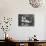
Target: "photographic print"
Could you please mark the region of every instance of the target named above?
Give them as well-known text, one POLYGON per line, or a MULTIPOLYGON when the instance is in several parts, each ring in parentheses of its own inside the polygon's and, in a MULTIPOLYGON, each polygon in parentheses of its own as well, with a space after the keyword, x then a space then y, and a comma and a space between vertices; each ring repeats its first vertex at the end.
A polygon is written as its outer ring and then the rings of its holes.
POLYGON ((32 14, 19 14, 18 17, 18 25, 21 26, 34 26, 34 15, 32 14))

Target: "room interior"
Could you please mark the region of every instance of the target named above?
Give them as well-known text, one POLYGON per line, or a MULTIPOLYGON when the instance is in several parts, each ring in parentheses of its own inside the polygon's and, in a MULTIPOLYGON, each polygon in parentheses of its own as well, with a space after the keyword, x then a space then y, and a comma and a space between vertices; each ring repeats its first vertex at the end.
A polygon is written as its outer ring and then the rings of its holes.
POLYGON ((45 3, 45 0, 44 1, 42 0, 43 2, 41 2, 40 7, 39 4, 38 5, 37 4, 35 5, 35 4, 37 1, 34 3, 31 4, 31 0, 0 0, 0 44, 1 46, 46 46, 46 3, 45 3), (35 6, 34 5, 35 5, 35 6))

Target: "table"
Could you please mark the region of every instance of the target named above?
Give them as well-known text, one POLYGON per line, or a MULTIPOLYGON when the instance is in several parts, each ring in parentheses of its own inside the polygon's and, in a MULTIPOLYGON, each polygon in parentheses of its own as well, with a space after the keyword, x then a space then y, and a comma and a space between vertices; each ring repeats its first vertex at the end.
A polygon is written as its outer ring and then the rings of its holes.
POLYGON ((39 45, 43 46, 46 46, 46 40, 43 40, 35 41, 23 40, 10 40, 6 43, 17 45, 15 46, 41 46, 39 45))

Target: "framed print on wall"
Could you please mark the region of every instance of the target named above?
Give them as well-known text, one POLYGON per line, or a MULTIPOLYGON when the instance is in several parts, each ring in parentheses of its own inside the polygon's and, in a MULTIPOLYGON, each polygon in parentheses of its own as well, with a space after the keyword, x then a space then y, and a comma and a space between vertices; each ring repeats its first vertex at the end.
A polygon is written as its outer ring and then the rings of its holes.
POLYGON ((18 26, 34 26, 34 15, 32 14, 19 14, 18 17, 18 26))

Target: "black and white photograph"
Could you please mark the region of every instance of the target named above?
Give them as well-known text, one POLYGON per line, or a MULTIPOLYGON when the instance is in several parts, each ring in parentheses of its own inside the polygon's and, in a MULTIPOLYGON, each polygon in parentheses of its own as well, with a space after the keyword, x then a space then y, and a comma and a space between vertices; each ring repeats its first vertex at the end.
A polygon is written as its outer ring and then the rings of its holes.
POLYGON ((21 26, 34 26, 34 15, 32 14, 19 14, 18 17, 18 25, 21 26))

